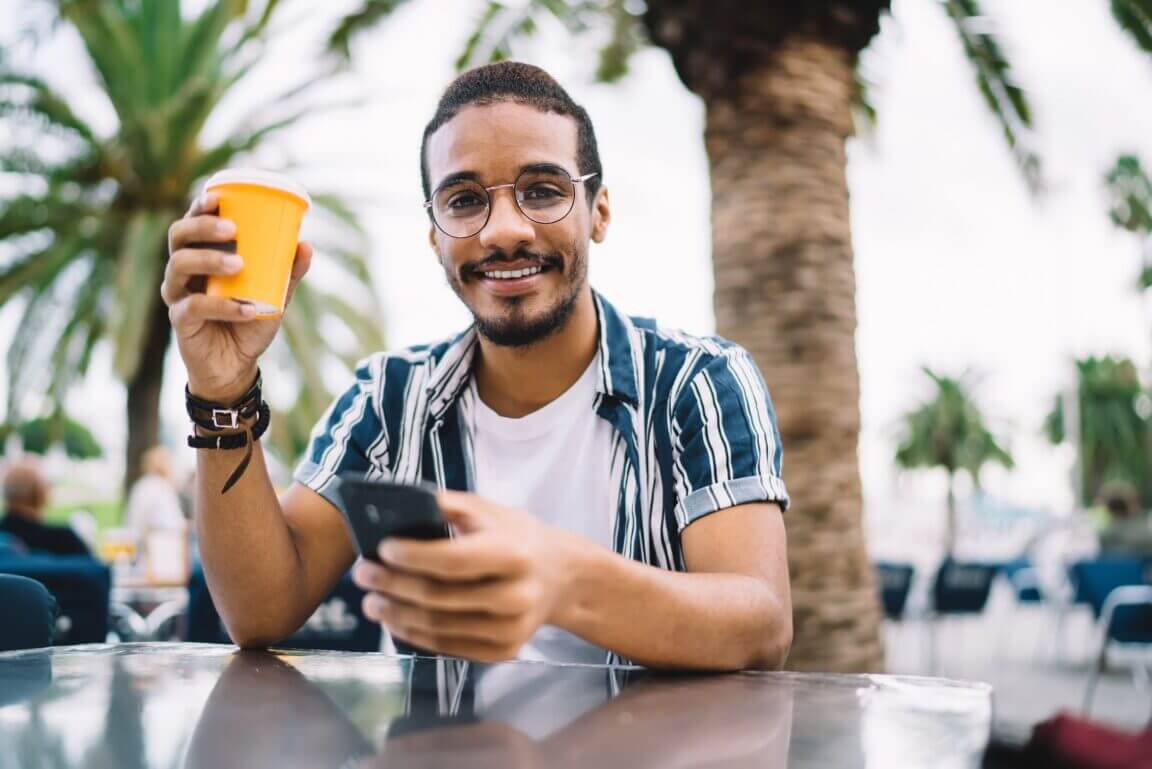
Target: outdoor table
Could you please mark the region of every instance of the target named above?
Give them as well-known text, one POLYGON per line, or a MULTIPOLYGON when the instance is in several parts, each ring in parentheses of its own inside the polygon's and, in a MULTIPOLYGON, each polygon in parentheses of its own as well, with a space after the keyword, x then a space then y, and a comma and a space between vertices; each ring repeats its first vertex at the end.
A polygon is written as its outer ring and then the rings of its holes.
POLYGON ((945 769, 978 766, 990 733, 991 691, 987 685, 902 676, 763 673, 700 675, 657 673, 638 668, 517 662, 488 665, 427 657, 330 652, 240 651, 231 646, 201 644, 122 644, 67 647, 0 654, 0 753, 0 766, 26 765, 148 767, 500 767, 558 769, 573 767, 654 767, 864 767, 945 769))

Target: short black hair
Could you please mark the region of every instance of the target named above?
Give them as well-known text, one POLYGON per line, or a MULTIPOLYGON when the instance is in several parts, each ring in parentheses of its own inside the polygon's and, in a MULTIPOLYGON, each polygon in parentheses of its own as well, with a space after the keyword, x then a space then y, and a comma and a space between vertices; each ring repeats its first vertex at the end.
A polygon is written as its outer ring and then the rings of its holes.
POLYGON ((425 201, 431 197, 430 180, 426 153, 428 141, 432 134, 467 106, 484 106, 504 102, 511 102, 533 107, 543 112, 570 116, 577 123, 577 176, 592 173, 598 174, 583 182, 590 205, 604 178, 593 127, 587 111, 575 102, 553 77, 539 67, 516 61, 503 61, 469 69, 450 83, 439 100, 435 114, 424 129, 420 148, 421 181, 425 201))

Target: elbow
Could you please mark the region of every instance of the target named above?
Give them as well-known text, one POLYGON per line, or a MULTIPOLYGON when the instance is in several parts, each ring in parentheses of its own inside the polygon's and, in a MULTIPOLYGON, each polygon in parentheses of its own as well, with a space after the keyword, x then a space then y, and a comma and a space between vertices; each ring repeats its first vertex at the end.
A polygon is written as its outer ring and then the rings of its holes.
POLYGON ((745 669, 768 671, 777 671, 782 670, 787 660, 793 640, 793 624, 791 612, 782 609, 772 612, 768 622, 758 628, 756 642, 752 645, 745 669))
POLYGON ((251 620, 240 622, 224 620, 223 624, 228 635, 232 642, 244 650, 260 650, 276 644, 291 635, 297 628, 287 628, 278 623, 251 620))

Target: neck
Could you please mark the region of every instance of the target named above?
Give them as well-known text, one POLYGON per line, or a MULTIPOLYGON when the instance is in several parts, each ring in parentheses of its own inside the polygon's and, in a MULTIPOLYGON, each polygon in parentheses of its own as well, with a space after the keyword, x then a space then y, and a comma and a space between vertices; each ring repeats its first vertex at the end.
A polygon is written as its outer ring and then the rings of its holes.
POLYGON ((487 406, 502 416, 516 418, 532 413, 557 398, 573 385, 585 371, 595 355, 598 342, 598 323, 591 289, 585 288, 576 301, 576 305, 564 326, 543 340, 523 348, 499 346, 481 336, 474 371, 477 387, 481 398, 487 406))
POLYGON ((15 517, 34 522, 39 521, 40 517, 37 511, 26 506, 18 504, 13 504, 9 503, 6 507, 6 514, 15 517))

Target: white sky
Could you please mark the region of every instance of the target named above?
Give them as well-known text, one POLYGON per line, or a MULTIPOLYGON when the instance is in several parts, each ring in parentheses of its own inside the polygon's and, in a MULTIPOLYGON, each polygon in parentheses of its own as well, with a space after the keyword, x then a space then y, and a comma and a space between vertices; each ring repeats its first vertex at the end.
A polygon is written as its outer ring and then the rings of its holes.
MULTIPOLYGON (((1042 203, 1031 201, 981 100, 958 45, 934 0, 894 0, 894 11, 866 57, 881 121, 870 137, 851 143, 849 175, 857 266, 863 420, 861 463, 869 512, 876 521, 939 499, 938 480, 896 476, 891 463, 896 419, 926 392, 918 366, 925 364, 953 373, 969 367, 984 375, 979 392, 994 425, 1006 436, 1019 465, 1012 473, 989 472, 989 490, 1016 503, 1059 510, 1069 505, 1068 455, 1045 445, 1038 433, 1055 391, 1069 381, 1071 357, 1110 352, 1130 355, 1148 366, 1152 313, 1134 291, 1138 244, 1109 224, 1101 178, 1118 152, 1136 150, 1152 161, 1152 62, 1119 33, 1100 0, 985 0, 986 11, 999 22, 1021 82, 1029 89, 1052 190, 1042 203)), ((311 118, 288 134, 282 146, 305 166, 299 177, 313 188, 341 189, 356 196, 370 234, 390 347, 446 336, 467 323, 467 315, 447 287, 427 245, 418 174, 418 139, 472 23, 468 13, 451 18, 444 9, 481 8, 482 2, 416 0, 357 44, 356 79, 332 91, 365 95, 365 107, 311 118)), ((623 309, 701 334, 712 331, 707 160, 702 145, 703 106, 678 83, 666 54, 654 49, 635 57, 631 76, 614 86, 592 84, 593 51, 548 28, 519 57, 546 67, 588 108, 596 126, 614 215, 608 241, 592 251, 592 282, 623 309)), ((222 135, 243 101, 276 93, 312 71, 318 22, 315 14, 280 42, 257 76, 208 130, 222 135)), ((116 466, 123 441, 123 392, 112 386, 106 354, 72 404, 79 417, 98 430, 116 466)), ((182 372, 177 359, 169 374, 163 404, 167 443, 182 444, 182 372)), ((76 71, 65 40, 40 54, 55 73, 76 71)), ((0 345, 11 336, 14 314, 0 313, 0 345)), ((75 91, 87 106, 102 108, 90 95, 75 91)), ((268 153, 261 162, 276 163, 281 153, 268 153)))

